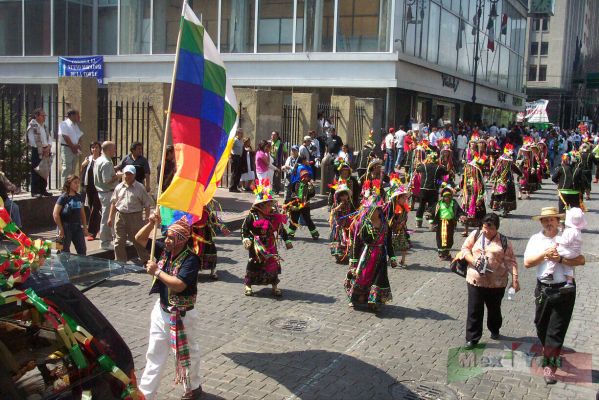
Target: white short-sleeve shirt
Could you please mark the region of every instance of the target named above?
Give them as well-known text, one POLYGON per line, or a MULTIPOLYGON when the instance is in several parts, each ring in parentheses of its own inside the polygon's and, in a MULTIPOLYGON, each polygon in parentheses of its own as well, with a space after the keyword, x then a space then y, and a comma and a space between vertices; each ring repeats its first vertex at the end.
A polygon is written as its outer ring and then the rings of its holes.
MULTIPOLYGON (((524 257, 525 259, 530 256, 534 256, 539 254, 549 248, 557 245, 557 236, 552 238, 546 236, 541 232, 534 234, 529 240, 525 250, 524 257)), ((553 275, 553 279, 554 283, 559 283, 566 282, 566 277, 564 273, 564 267, 560 264, 556 264, 553 275)), ((538 280, 545 275, 545 271, 549 265, 548 261, 545 260, 536 266, 536 275, 538 280)))
POLYGON ((67 118, 59 124, 59 136, 61 144, 67 144, 66 140, 64 140, 64 136, 68 136, 73 144, 78 144, 80 139, 83 134, 76 123, 67 118))

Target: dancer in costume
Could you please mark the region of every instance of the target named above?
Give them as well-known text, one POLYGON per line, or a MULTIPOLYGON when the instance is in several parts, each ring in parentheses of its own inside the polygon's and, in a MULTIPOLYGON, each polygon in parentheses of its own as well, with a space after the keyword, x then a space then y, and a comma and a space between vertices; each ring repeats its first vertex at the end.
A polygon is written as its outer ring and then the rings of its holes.
POLYGON ((545 161, 542 156, 541 149, 539 146, 539 144, 533 141, 530 146, 533 158, 534 172, 533 183, 537 184, 531 188, 533 193, 538 190, 540 190, 543 178, 543 170, 545 163, 545 161))
POLYGON ((289 213, 290 219, 288 234, 289 239, 293 239, 299 223, 300 215, 307 226, 313 239, 316 240, 319 238, 319 234, 311 217, 310 210, 310 199, 315 196, 315 189, 312 182, 310 172, 307 170, 301 170, 300 175, 300 180, 294 184, 291 196, 291 201, 285 204, 284 208, 289 213))
POLYGON ((451 140, 447 138, 438 140, 438 145, 440 149, 439 162, 440 165, 444 166, 447 171, 447 175, 442 178, 443 182, 448 183, 446 184, 454 185, 456 171, 455 171, 453 151, 451 148, 451 140))
MULTIPOLYGON (((148 261, 146 268, 147 273, 155 277, 150 293, 159 293, 160 297, 156 302, 151 313, 149 344, 146 356, 146 365, 138 387, 147 400, 155 399, 160 383, 162 373, 171 347, 175 350, 176 370, 175 383, 183 383, 184 393, 182 400, 190 400, 198 398, 202 392, 200 384, 200 349, 194 339, 198 337, 199 316, 194 307, 197 295, 197 284, 200 260, 190 246, 191 226, 185 216, 168 227, 165 242, 155 241, 159 262, 148 261)), ((152 213, 149 218, 149 222, 136 234, 135 240, 150 251, 151 247, 150 236, 160 224, 160 215, 152 213)))
POLYGON ((436 205, 434 219, 434 224, 436 232, 436 239, 438 255, 441 260, 446 260, 450 261, 452 257, 450 253, 454 242, 454 233, 458 220, 465 221, 465 214, 459 204, 454 198, 454 190, 451 185, 443 184, 440 192, 441 198, 436 205))
POLYGON ((350 307, 354 307, 354 303, 367 303, 370 311, 376 311, 380 305, 392 301, 392 295, 388 277, 388 259, 393 267, 396 261, 391 240, 391 233, 385 217, 383 201, 381 195, 380 181, 367 181, 363 183, 366 188, 364 201, 352 224, 352 241, 359 244, 352 247, 354 262, 350 262, 350 266, 345 282, 345 287, 350 307))
POLYGON ((465 166, 461 181, 460 188, 462 194, 461 201, 461 206, 467 217, 464 223, 465 229, 461 236, 468 237, 469 227, 480 227, 483 216, 486 214, 485 195, 485 185, 482 167, 486 161, 484 155, 480 156, 475 155, 472 161, 465 166))
POLYGON ((482 137, 478 137, 477 144, 477 152, 479 159, 480 160, 484 160, 484 164, 479 164, 480 169, 483 171, 483 176, 488 176, 490 169, 489 163, 489 159, 487 155, 487 141, 482 137))
POLYGON ((517 206, 516 195, 516 189, 513 174, 522 175, 522 173, 513 160, 513 145, 509 143, 504 146, 504 154, 498 159, 489 179, 492 186, 492 192, 490 205, 493 211, 497 211, 501 210, 504 217, 508 215, 510 211, 516 210, 517 206))
POLYGON ((488 159, 489 171, 492 174, 497 164, 497 161, 501 155, 501 150, 498 143, 497 138, 492 136, 487 139, 487 155, 488 159))
POLYGON ((582 172, 581 188, 582 192, 586 195, 586 200, 591 200, 590 194, 592 187, 592 180, 593 164, 599 164, 594 157, 590 146, 588 142, 588 137, 585 137, 580 147, 580 168, 582 172))
POLYGON ((394 265, 403 268, 407 268, 406 259, 407 252, 411 247, 410 236, 407 227, 408 216, 410 211, 408 185, 402 183, 397 174, 391 175, 389 191, 388 195, 389 201, 387 208, 387 217, 392 239, 393 253, 397 255, 401 254, 400 262, 394 265))
POLYGON ((523 198, 530 199, 530 194, 538 189, 538 178, 536 170, 536 162, 533 154, 531 148, 532 139, 529 137, 523 137, 524 145, 520 148, 517 161, 516 160, 517 165, 521 171, 522 175, 519 180, 519 191, 518 200, 523 198))
POLYGON ((537 144, 538 150, 539 148, 539 153, 538 157, 540 168, 540 174, 542 179, 546 179, 550 178, 550 166, 548 158, 549 150, 545 139, 541 139, 537 144))
POLYGON ((420 175, 420 201, 416 216, 417 227, 422 228, 423 218, 426 218, 430 224, 432 224, 434 207, 437 202, 441 179, 449 173, 446 168, 438 163, 436 152, 430 152, 427 157, 425 163, 418 166, 417 171, 420 175))
POLYGON ((413 210, 415 201, 420 201, 421 195, 421 175, 418 171, 418 167, 425 162, 427 156, 427 152, 430 151, 427 140, 424 140, 417 145, 413 144, 414 148, 408 153, 409 161, 409 167, 407 170, 409 173, 409 189, 412 194, 410 206, 413 210))
POLYGON ((217 280, 218 276, 216 272, 217 262, 217 249, 214 241, 217 231, 222 232, 224 236, 229 236, 230 232, 218 217, 215 202, 211 201, 204 209, 201 218, 192 224, 192 240, 194 253, 200 257, 200 271, 210 270, 210 279, 217 280))
POLYGON ((331 229, 331 242, 330 246, 331 254, 335 258, 337 263, 346 263, 349 258, 349 249, 351 241, 350 228, 355 207, 352 203, 352 191, 348 186, 346 181, 341 180, 331 185, 331 190, 334 194, 330 213, 329 222, 331 229))
MULTIPOLYGON (((359 181, 352 175, 352 170, 349 164, 342 159, 337 158, 334 162, 334 166, 339 175, 338 179, 340 182, 344 180, 346 185, 351 192, 351 200, 353 207, 357 207, 360 202, 360 195, 361 191, 359 181)), ((328 202, 329 208, 331 208, 334 202, 335 191, 330 189, 329 193, 328 202)))
POLYGON ((272 293, 275 297, 279 297, 283 294, 278 287, 279 281, 278 276, 281 272, 280 258, 278 254, 277 243, 278 234, 284 239, 287 250, 292 248, 292 243, 288 240, 287 233, 284 227, 287 217, 279 212, 276 206, 275 196, 267 179, 257 183, 254 193, 256 197, 254 204, 250 210, 243 223, 241 231, 242 242, 249 255, 244 282, 246 296, 253 296, 253 285, 272 285, 272 293))
POLYGON ((479 140, 478 134, 473 134, 470 139, 467 150, 466 151, 466 161, 465 159, 466 164, 471 162, 475 159, 473 158, 478 155, 478 138, 479 140))
POLYGON ((557 184, 558 196, 558 204, 559 212, 562 213, 566 210, 575 207, 583 209, 581 188, 584 186, 582 172, 578 160, 577 152, 571 152, 562 154, 562 161, 560 167, 557 168, 552 176, 552 181, 557 184))

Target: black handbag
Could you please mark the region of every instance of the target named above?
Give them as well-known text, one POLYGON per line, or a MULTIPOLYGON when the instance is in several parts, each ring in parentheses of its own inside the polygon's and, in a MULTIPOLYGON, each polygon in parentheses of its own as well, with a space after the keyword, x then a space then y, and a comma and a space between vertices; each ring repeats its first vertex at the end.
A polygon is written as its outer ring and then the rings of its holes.
POLYGON ((452 272, 464 278, 466 277, 468 267, 468 263, 462 256, 461 252, 458 252, 458 253, 451 262, 449 267, 452 272))

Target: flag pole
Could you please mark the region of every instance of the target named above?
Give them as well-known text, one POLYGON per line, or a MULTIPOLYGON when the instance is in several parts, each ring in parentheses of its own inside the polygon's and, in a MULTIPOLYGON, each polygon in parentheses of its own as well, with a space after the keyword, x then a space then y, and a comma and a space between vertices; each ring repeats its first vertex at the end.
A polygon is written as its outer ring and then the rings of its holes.
MULTIPOLYGON (((164 133, 163 142, 160 173, 156 201, 157 201, 156 208, 156 212, 159 212, 158 200, 162 193, 162 187, 164 179, 164 175, 166 156, 167 141, 170 133, 170 127, 171 113, 174 94, 175 82, 176 74, 178 66, 180 47, 185 6, 187 5, 187 0, 184 0, 183 4, 181 17, 176 47, 175 59, 172 76, 166 120, 166 125, 164 133)), ((155 247, 156 243, 156 226, 153 229, 152 241, 150 253, 150 260, 154 260, 155 247)))

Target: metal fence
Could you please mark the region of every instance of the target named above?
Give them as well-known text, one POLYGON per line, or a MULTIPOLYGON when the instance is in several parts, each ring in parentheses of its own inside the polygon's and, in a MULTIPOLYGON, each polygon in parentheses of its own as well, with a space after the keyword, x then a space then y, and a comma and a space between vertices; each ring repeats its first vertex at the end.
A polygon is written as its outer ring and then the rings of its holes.
POLYGON ((338 125, 338 121, 340 117, 340 111, 338 106, 332 105, 329 103, 319 103, 317 107, 318 114, 322 114, 324 117, 326 119, 336 126, 338 125))
POLYGON ((365 107, 360 105, 356 105, 354 109, 354 124, 353 143, 354 150, 361 150, 363 146, 364 130, 364 124, 367 118, 365 107))
MULTIPOLYGON (((144 147, 144 155, 149 158, 150 130, 150 114, 152 110, 152 106, 149 102, 130 100, 117 100, 109 98, 107 91, 102 89, 98 91, 98 135, 97 139, 101 142, 107 140, 115 142, 116 146, 116 153, 115 158, 117 162, 130 153, 130 145, 135 142, 141 142, 144 147)), ((154 160, 156 166, 159 160, 154 160)))
POLYGON ((29 190, 31 174, 30 158, 31 154, 30 147, 27 141, 27 125, 32 116, 32 111, 38 108, 43 108, 47 115, 45 125, 48 132, 54 140, 52 153, 54 159, 48 182, 48 189, 56 189, 60 187, 58 153, 56 145, 56 140, 58 133, 58 125, 66 113, 66 106, 64 97, 59 99, 57 95, 40 95, 36 93, 27 93, 25 86, 0 86, 0 157, 4 162, 3 171, 11 182, 25 190, 29 190))
POLYGON ((301 108, 294 104, 283 104, 283 115, 281 133, 281 140, 290 144, 291 145, 299 145, 302 143, 302 139, 303 135, 300 129, 300 116, 301 108))

